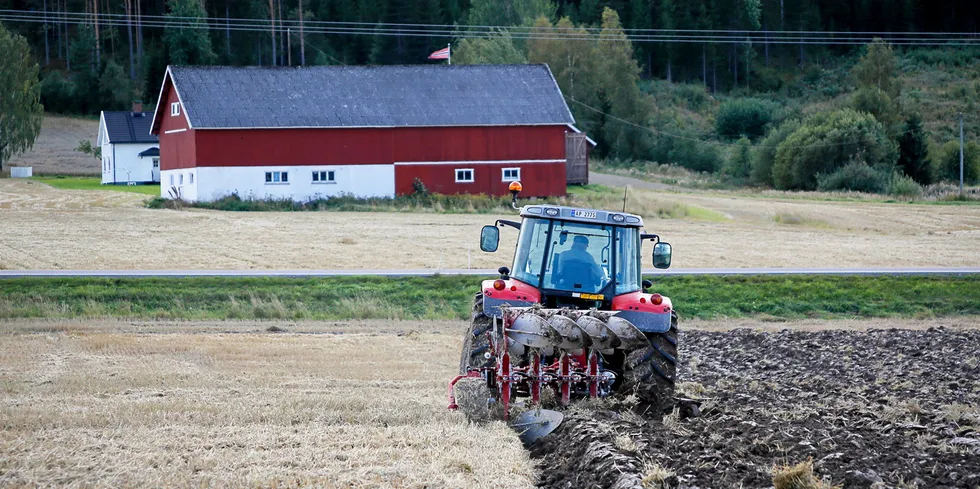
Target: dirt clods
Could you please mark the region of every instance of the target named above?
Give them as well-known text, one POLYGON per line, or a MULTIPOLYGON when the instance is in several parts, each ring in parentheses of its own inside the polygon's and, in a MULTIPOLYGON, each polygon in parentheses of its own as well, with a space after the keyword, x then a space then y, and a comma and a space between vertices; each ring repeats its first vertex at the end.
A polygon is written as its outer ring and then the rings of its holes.
POLYGON ((682 331, 678 393, 689 400, 659 421, 626 410, 570 410, 562 427, 531 449, 541 471, 540 488, 628 487, 695 488, 919 488, 980 489, 980 330, 836 330, 812 332, 735 330, 726 332, 682 331))

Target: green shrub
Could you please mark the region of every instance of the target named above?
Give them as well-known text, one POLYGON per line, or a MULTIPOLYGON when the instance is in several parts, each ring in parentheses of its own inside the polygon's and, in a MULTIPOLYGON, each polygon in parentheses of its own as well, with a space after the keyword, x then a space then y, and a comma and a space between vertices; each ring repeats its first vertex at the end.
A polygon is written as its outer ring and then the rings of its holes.
POLYGON ((671 148, 668 153, 666 162, 673 163, 693 171, 714 173, 719 170, 723 165, 723 161, 717 147, 709 143, 701 141, 694 141, 686 139, 675 140, 671 148))
POLYGON ((899 117, 898 109, 892 99, 883 91, 875 87, 862 87, 853 94, 851 101, 851 105, 855 110, 873 115, 890 133, 894 134, 897 130, 900 118, 899 117))
POLYGON ((882 193, 888 188, 891 178, 891 172, 873 168, 862 162, 854 161, 827 175, 817 175, 817 189, 821 191, 835 191, 846 190, 873 193, 882 193))
MULTIPOLYGON (((933 159, 935 181, 959 182, 960 174, 960 145, 958 140, 953 140, 942 145, 933 159)), ((966 143, 964 150, 963 177, 966 184, 972 185, 980 182, 980 145, 971 141, 966 143)))
POLYGON ((72 112, 74 105, 73 99, 74 95, 74 84, 63 76, 60 71, 52 71, 45 76, 41 83, 41 101, 44 106, 46 111, 58 113, 68 113, 72 112))
POLYGON ((776 152, 778 147, 786 138, 800 127, 800 121, 793 119, 785 122, 768 133, 766 137, 762 139, 754 151, 750 176, 751 182, 757 185, 773 186, 773 180, 772 171, 776 156, 776 152))
POLYGON ((781 189, 793 189, 812 190, 818 187, 817 175, 830 175, 851 162, 863 163, 871 167, 892 169, 897 159, 897 145, 887 135, 881 123, 869 114, 857 112, 851 108, 836 111, 817 114, 809 118, 778 146, 772 172, 775 186, 781 189))
POLYGON ((752 168, 752 148, 751 143, 748 138, 744 137, 737 142, 727 163, 722 171, 726 175, 733 178, 737 181, 743 181, 749 178, 752 168))
POLYGON ((773 119, 778 107, 775 103, 752 98, 740 98, 726 101, 719 107, 715 122, 715 129, 718 135, 728 139, 735 139, 743 136, 753 139, 760 137, 765 134, 768 125, 773 119))
POLYGON ((910 200, 916 199, 922 196, 923 192, 922 186, 909 176, 900 174, 896 172, 892 177, 886 190, 887 194, 895 197, 904 198, 910 200))

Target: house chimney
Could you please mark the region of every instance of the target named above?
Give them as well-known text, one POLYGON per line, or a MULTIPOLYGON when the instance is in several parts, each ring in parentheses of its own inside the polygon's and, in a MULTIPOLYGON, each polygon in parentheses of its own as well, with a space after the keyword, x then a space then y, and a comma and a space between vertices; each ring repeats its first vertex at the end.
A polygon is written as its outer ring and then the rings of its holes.
POLYGON ((141 115, 143 111, 142 108, 142 102, 140 101, 134 101, 132 105, 132 111, 134 115, 141 115))

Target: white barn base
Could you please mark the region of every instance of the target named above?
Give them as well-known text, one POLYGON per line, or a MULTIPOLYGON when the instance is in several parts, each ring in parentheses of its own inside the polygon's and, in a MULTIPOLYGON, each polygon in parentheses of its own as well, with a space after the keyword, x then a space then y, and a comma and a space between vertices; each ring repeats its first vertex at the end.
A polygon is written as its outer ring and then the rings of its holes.
POLYGON ((234 194, 245 200, 280 199, 286 198, 301 202, 318 198, 348 195, 359 197, 395 197, 395 166, 390 164, 373 165, 317 166, 208 167, 167 170, 161 171, 161 198, 178 198, 189 202, 212 201, 234 194), (268 172, 274 181, 267 182, 268 172), (282 173, 286 174, 286 182, 282 181, 282 173))

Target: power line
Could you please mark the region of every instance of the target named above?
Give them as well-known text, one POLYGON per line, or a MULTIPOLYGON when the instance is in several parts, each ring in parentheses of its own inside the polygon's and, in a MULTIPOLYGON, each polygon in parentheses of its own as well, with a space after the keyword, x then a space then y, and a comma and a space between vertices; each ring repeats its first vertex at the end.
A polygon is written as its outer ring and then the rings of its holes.
MULTIPOLYGON (((548 32, 555 29, 521 27, 503 28, 476 26, 455 26, 420 24, 379 24, 346 22, 304 21, 304 30, 312 34, 422 37, 488 38, 506 32, 516 39, 532 40, 579 41, 614 41, 627 39, 633 42, 650 42, 716 44, 735 44, 752 43, 804 45, 862 45, 873 41, 876 37, 838 36, 832 31, 823 32, 813 31, 803 36, 793 31, 749 31, 703 30, 697 31, 633 30, 637 32, 655 32, 655 34, 635 34, 627 36, 573 32, 548 32)), ((259 19, 245 19, 211 18, 156 16, 141 16, 141 25, 151 28, 182 28, 247 32, 267 32, 270 21, 259 19)), ((892 44, 914 46, 980 46, 980 39, 972 34, 946 33, 929 33, 956 37, 931 38, 927 37, 905 37, 889 40, 892 44)), ((37 12, 0 10, 0 19, 11 22, 54 23, 37 12)), ((94 15, 81 13, 63 13, 59 23, 75 25, 90 24, 94 15)), ((129 26, 132 22, 123 14, 104 14, 98 14, 102 24, 109 26, 129 26)), ((290 20, 282 22, 289 27, 298 27, 299 22, 290 20)), ((904 33, 901 35, 924 35, 921 33, 904 33)))

